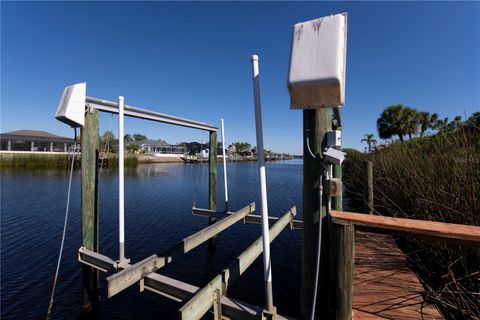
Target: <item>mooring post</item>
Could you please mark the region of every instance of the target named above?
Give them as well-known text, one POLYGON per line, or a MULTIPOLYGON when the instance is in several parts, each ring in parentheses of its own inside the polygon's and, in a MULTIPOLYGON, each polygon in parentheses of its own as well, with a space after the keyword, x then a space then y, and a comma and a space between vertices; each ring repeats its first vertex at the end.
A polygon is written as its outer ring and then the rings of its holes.
MULTIPOLYGON (((351 319, 353 290, 354 245, 354 226, 351 224, 335 224, 330 218, 329 223, 329 273, 328 277, 329 281, 328 288, 329 288, 328 301, 328 319, 351 319)), ((341 194, 336 197, 332 198, 332 209, 341 211, 343 208, 341 194)), ((334 165, 333 172, 334 178, 342 179, 342 169, 341 165, 334 165)), ((336 113, 338 127, 337 130, 341 130, 340 112, 337 108, 336 113)), ((335 149, 341 150, 341 147, 335 147, 335 149)))
POLYGON ((342 224, 330 222, 329 229, 329 271, 328 278, 329 282, 328 307, 322 311, 331 320, 352 320, 352 314, 353 282, 354 255, 355 245, 354 232, 354 228, 353 224, 342 224))
MULTIPOLYGON (((217 211, 217 132, 211 130, 209 137, 209 209, 217 211)), ((209 240, 209 246, 210 252, 215 249, 216 243, 216 236, 209 240)), ((217 219, 214 217, 209 217, 209 225, 215 223, 217 219)))
MULTIPOLYGON (((98 203, 98 168, 99 146, 99 119, 97 110, 89 109, 85 116, 85 123, 81 131, 81 200, 82 222, 82 236, 83 246, 87 249, 98 253, 98 224, 99 220, 98 203)), ((82 264, 83 282, 83 293, 82 316, 87 318, 92 315, 98 312, 99 303, 98 280, 98 271, 89 266, 82 264)))
MULTIPOLYGON (((314 283, 316 263, 316 249, 318 241, 319 205, 318 197, 319 193, 318 189, 321 182, 319 179, 321 168, 319 158, 314 158, 309 154, 308 147, 316 155, 322 155, 322 150, 326 143, 325 134, 332 129, 332 108, 322 108, 320 109, 303 110, 303 124, 304 128, 303 141, 304 146, 303 151, 304 156, 303 177, 303 220, 302 259, 301 294, 301 313, 302 319, 309 319, 313 298, 314 283), (307 147, 307 137, 309 145, 307 147)), ((317 298, 317 310, 316 314, 321 315, 327 307, 328 246, 327 222, 325 214, 323 220, 321 259, 321 263, 318 284, 320 294, 317 298)), ((322 212, 326 213, 326 208, 324 205, 322 212)), ((326 200, 322 202, 326 205, 326 200)))
POLYGON ((372 161, 366 161, 365 164, 365 182, 364 187, 365 185, 364 194, 364 199, 365 209, 366 213, 373 214, 373 207, 374 203, 373 192, 373 165, 372 161))
MULTIPOLYGON (((342 195, 343 189, 342 192, 338 195, 336 197, 332 198, 332 209, 335 210, 339 210, 341 211, 343 207, 343 199, 342 195)), ((336 108, 335 110, 334 108, 334 113, 336 120, 336 130, 340 131, 341 132, 342 131, 342 127, 341 118, 340 108, 336 108)), ((333 177, 335 178, 342 179, 342 166, 338 164, 333 165, 333 177)), ((336 146, 333 148, 341 151, 343 147, 339 146, 336 146)))

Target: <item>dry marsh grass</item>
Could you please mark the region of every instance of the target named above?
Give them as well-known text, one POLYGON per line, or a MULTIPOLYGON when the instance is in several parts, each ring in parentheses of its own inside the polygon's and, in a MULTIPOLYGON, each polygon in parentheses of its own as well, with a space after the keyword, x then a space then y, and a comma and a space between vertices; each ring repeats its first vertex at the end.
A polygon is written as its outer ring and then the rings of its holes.
MULTIPOLYGON (((344 169, 344 181, 351 211, 365 209, 363 195, 365 183, 364 163, 367 159, 373 162, 374 187, 374 214, 480 226, 480 134, 478 130, 460 130, 449 133, 440 133, 435 136, 412 140, 405 143, 394 143, 383 149, 367 155, 349 150, 344 169)), ((447 319, 480 319, 480 252, 479 248, 409 238, 399 240, 400 245, 427 291, 427 298, 436 303, 447 319)))

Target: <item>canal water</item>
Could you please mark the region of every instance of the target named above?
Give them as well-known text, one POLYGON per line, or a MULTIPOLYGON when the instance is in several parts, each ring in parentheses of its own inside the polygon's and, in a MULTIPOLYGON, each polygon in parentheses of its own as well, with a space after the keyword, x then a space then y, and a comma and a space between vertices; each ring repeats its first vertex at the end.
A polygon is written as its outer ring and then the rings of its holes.
MULTIPOLYGON (((68 170, 14 170, 2 169, 1 177, 1 319, 43 319, 46 315, 62 232, 68 184, 68 170)), ((125 170, 125 192, 126 256, 134 262, 167 249, 208 224, 206 217, 193 216, 191 210, 193 203, 206 209, 208 202, 208 164, 147 164, 125 170)), ((239 223, 219 234, 216 259, 208 258, 208 246, 205 244, 188 253, 159 272, 200 287, 205 285, 261 235, 261 225, 239 223)), ((82 242, 80 210, 80 170, 74 173, 69 221, 53 312, 53 319, 76 319, 80 317, 81 294, 81 269, 76 253, 82 242)), ((300 309, 301 231, 286 228, 271 245, 274 303, 281 314, 298 318, 300 309)), ((137 284, 111 299, 106 299, 106 280, 101 276, 101 319, 176 319, 181 304, 147 291, 140 293, 137 284)), ((270 216, 280 216, 293 206, 297 206, 297 219, 301 219, 302 177, 302 162, 297 160, 268 163, 266 167, 270 216)), ((118 256, 118 187, 117 170, 103 169, 99 180, 100 198, 100 252, 114 258, 118 256)), ((261 212, 257 163, 228 163, 229 209, 238 210, 253 201, 257 203, 257 215, 261 212)), ((230 297, 260 306, 264 305, 262 260, 261 256, 227 292, 230 297)), ((218 209, 224 210, 223 178, 222 167, 218 166, 218 209)))

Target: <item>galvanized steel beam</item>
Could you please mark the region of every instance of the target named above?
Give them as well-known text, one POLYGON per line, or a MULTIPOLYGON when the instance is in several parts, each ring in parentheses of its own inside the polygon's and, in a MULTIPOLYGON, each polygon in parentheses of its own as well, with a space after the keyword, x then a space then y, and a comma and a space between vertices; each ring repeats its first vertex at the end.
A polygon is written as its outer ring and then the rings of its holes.
MULTIPOLYGON (((252 244, 232 263, 212 280, 209 284, 196 293, 194 297, 189 300, 179 311, 179 319, 200 319, 212 306, 214 302, 214 293, 218 289, 224 296, 229 285, 245 272, 250 265, 256 260, 263 251, 263 239, 260 237, 252 244)), ((291 221, 296 214, 296 207, 292 207, 292 209, 281 217, 276 223, 269 228, 270 241, 273 241, 280 233, 291 221)))
MULTIPOLYGON (((181 302, 192 297, 200 288, 178 280, 156 273, 152 273, 143 278, 143 287, 144 289, 161 295, 178 302, 181 302)), ((263 308, 233 299, 226 297, 222 297, 221 301, 222 307, 222 314, 231 319, 254 320, 262 319, 263 313, 263 308)), ((102 271, 109 270, 113 270, 117 267, 116 262, 108 257, 86 249, 82 247, 79 251, 79 261, 102 271)), ((130 264, 126 264, 121 267, 129 268, 130 264)), ((276 319, 286 319, 280 316, 276 319)))
MULTIPOLYGON (((221 212, 213 210, 207 209, 196 208, 192 208, 192 213, 195 215, 209 217, 214 217, 220 219, 224 218, 235 213, 231 212, 221 212)), ((248 223, 261 224, 261 215, 255 215, 251 214, 244 217, 244 222, 248 223)), ((290 224, 292 229, 303 229, 303 221, 293 219, 290 224)), ((275 223, 280 218, 276 217, 269 216, 269 224, 271 225, 275 223)))
POLYGON ((168 250, 158 255, 153 255, 107 278, 108 286, 108 296, 109 298, 122 291, 137 282, 141 280, 147 275, 156 271, 172 261, 176 257, 186 253, 223 231, 255 210, 255 203, 252 203, 233 214, 213 224, 182 240, 182 242, 168 250))
MULTIPOLYGON (((209 131, 210 132, 217 132, 218 128, 206 123, 196 121, 173 116, 160 113, 131 106, 125 104, 124 109, 124 115, 126 116, 160 122, 186 127, 209 131)), ((87 107, 110 113, 117 114, 119 113, 119 108, 118 103, 92 97, 86 97, 86 105, 87 107)))

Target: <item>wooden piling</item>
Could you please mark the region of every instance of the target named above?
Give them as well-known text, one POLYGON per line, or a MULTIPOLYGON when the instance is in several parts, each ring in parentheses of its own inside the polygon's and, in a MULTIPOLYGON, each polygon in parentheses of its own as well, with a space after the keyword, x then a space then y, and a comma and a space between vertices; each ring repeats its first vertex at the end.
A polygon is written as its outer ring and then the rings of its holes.
MULTIPOLYGON (((98 253, 98 225, 99 221, 98 208, 98 170, 99 148, 99 119, 97 110, 91 110, 86 113, 84 126, 81 130, 81 200, 82 222, 82 241, 85 248, 98 253)), ((98 271, 91 267, 83 264, 82 266, 83 282, 83 293, 82 318, 88 318, 96 314, 99 308, 98 271)))
POLYGON ((365 212, 371 214, 373 214, 373 207, 374 203, 373 192, 373 166, 372 161, 366 161, 365 164, 365 183, 364 196, 365 212))
POLYGON ((354 228, 353 224, 341 224, 330 222, 329 227, 329 272, 328 279, 329 281, 328 308, 322 312, 327 313, 327 318, 333 320, 352 320, 352 315, 353 284, 354 276, 353 272, 354 262, 354 253, 355 247, 354 232, 354 228))
MULTIPOLYGON (((209 138, 209 209, 216 211, 217 209, 217 132, 211 130, 209 138)), ((209 251, 213 252, 216 245, 216 236, 210 239, 209 244, 209 251)), ((213 224, 218 220, 214 217, 209 217, 209 225, 213 224)))
MULTIPOLYGON (((310 149, 315 155, 322 154, 322 150, 326 143, 325 132, 332 130, 332 109, 328 108, 303 110, 304 131, 303 138, 304 147, 303 186, 303 223, 304 229, 302 243, 302 264, 301 287, 301 313, 302 319, 309 319, 313 297, 314 282, 316 263, 316 249, 318 241, 318 237, 317 233, 319 218, 319 208, 318 195, 320 183, 319 178, 321 168, 319 159, 311 157, 307 144, 307 138, 308 136, 310 149)), ((327 292, 326 288, 327 284, 328 267, 328 251, 327 222, 325 217, 323 217, 322 243, 321 254, 321 267, 319 277, 319 288, 320 294, 317 298, 317 314, 320 315, 327 307, 327 292)), ((322 212, 326 213, 325 206, 322 212)))

